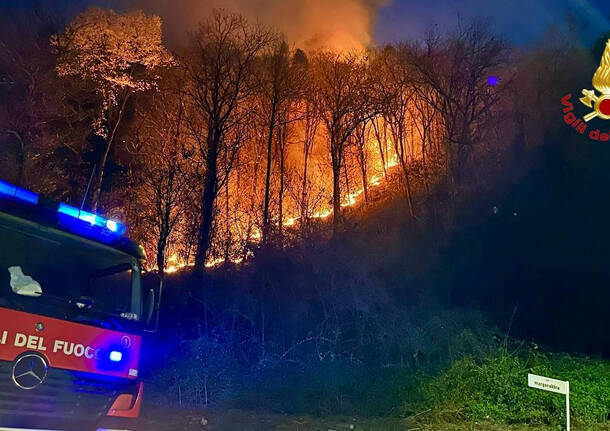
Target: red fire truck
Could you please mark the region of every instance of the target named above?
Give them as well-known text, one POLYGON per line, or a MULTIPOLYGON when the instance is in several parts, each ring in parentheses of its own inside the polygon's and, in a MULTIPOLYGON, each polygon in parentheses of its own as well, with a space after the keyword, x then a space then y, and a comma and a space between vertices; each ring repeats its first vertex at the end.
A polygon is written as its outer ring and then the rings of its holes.
POLYGON ((0 430, 57 430, 76 431, 135 430, 143 395, 140 365, 140 351, 143 331, 156 329, 161 292, 161 284, 148 275, 142 276, 141 265, 145 257, 142 248, 125 236, 125 225, 66 204, 54 202, 30 191, 0 181, 0 430))

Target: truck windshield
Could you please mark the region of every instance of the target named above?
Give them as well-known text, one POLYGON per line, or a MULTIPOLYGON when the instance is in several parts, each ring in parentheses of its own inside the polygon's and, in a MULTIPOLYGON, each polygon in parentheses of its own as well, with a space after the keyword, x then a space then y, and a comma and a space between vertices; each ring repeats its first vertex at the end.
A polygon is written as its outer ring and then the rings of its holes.
POLYGON ((64 232, 0 213, 0 302, 0 306, 117 329, 121 329, 139 320, 141 315, 140 282, 140 267, 137 259, 116 249, 64 232))

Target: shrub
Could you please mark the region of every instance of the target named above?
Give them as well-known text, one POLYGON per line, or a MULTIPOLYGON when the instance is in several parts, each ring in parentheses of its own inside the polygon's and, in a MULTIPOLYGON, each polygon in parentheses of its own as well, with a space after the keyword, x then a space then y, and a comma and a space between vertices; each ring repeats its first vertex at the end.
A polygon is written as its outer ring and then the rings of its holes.
POLYGON ((202 407, 232 398, 241 389, 239 383, 240 368, 237 361, 224 344, 215 339, 200 338, 195 340, 187 340, 180 343, 178 350, 168 361, 167 365, 157 372, 154 378, 150 381, 152 392, 152 398, 159 403, 175 405, 182 407, 202 407))
POLYGON ((568 355, 546 355, 533 352, 526 355, 518 356, 501 352, 493 357, 480 361, 468 358, 457 361, 448 369, 423 385, 422 392, 424 405, 438 413, 446 412, 455 416, 475 420, 483 420, 488 419, 503 423, 545 424, 558 427, 565 422, 565 401, 563 396, 527 387, 527 372, 570 381, 571 391, 571 409, 573 421, 584 425, 602 422, 607 419, 610 412, 610 365, 601 361, 575 358, 568 355))

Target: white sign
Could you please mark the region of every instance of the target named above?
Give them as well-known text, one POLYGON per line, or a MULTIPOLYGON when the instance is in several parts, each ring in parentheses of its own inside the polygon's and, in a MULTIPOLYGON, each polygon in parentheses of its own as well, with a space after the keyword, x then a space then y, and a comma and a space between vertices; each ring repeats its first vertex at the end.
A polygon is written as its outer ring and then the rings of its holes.
POLYGON ((534 388, 557 393, 564 394, 568 393, 569 382, 565 381, 558 380, 542 376, 532 374, 528 374, 528 386, 534 388))
POLYGON ((528 386, 534 388, 557 393, 566 395, 566 430, 570 431, 570 412, 569 389, 569 382, 532 374, 528 374, 528 386))

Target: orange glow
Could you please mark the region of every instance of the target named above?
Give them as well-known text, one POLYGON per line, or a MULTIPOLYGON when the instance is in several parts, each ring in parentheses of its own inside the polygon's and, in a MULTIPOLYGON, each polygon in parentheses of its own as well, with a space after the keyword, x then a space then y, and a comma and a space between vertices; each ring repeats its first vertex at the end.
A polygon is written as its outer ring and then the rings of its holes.
MULTIPOLYGON (((227 259, 234 264, 240 264, 249 259, 254 253, 248 249, 248 244, 255 246, 262 241, 262 225, 261 212, 265 186, 263 154, 256 140, 244 145, 239 166, 232 170, 224 190, 220 191, 216 202, 217 208, 216 228, 206 267, 210 268, 223 265, 227 259)), ((304 225, 303 214, 310 220, 326 221, 333 215, 332 198, 332 174, 328 149, 328 138, 323 127, 319 128, 308 156, 307 165, 307 178, 303 179, 304 165, 304 154, 302 143, 304 136, 304 125, 295 120, 289 133, 291 145, 286 147, 284 164, 285 168, 282 201, 282 221, 278 220, 279 166, 275 160, 273 167, 274 171, 270 190, 272 223, 295 233, 304 225)), ((396 176, 400 160, 392 140, 388 138, 381 145, 370 128, 364 146, 368 191, 381 187, 389 176, 396 176)), ((344 164, 341 174, 341 208, 358 208, 365 202, 365 191, 362 178, 362 155, 358 156, 358 147, 351 143, 346 147, 344 164)), ((422 158, 422 149, 415 126, 411 126, 407 147, 408 164, 422 158)), ((167 261, 166 273, 174 273, 192 265, 192 248, 187 259, 183 258, 181 253, 173 251, 167 261)), ((379 119, 378 127, 383 126, 383 120, 379 119)))

